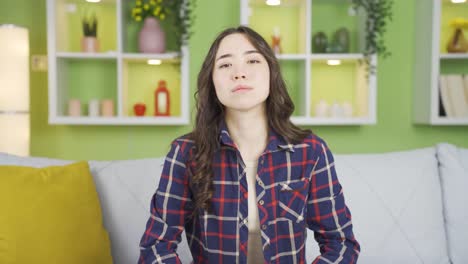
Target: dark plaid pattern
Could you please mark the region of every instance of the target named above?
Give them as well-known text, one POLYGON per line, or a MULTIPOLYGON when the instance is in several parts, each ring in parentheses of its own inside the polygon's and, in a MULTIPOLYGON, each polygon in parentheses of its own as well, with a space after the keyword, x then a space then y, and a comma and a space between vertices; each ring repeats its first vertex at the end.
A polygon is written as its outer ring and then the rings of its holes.
MULTIPOLYGON (((256 191, 265 263, 305 263, 305 243, 308 227, 314 231, 314 236, 320 247, 321 255, 316 258, 313 263, 357 263, 360 247, 353 234, 350 212, 345 204, 342 188, 336 175, 332 153, 322 139, 312 133, 300 144, 290 144, 271 129, 266 151, 259 157, 256 181, 256 191)), ((188 172, 196 163, 187 161, 193 154, 193 142, 184 137, 179 138, 174 141, 166 158, 158 187, 151 201, 151 216, 147 223, 146 230, 141 239, 139 263, 181 263, 176 252, 177 245, 181 240, 181 233, 185 229, 194 263, 247 263, 247 253, 248 229, 247 224, 248 206, 247 183, 244 163, 224 124, 219 134, 221 146, 214 158, 213 166, 215 191, 212 200, 214 212, 210 214, 202 210, 194 220, 189 217, 193 209, 192 192, 189 186, 188 172)))

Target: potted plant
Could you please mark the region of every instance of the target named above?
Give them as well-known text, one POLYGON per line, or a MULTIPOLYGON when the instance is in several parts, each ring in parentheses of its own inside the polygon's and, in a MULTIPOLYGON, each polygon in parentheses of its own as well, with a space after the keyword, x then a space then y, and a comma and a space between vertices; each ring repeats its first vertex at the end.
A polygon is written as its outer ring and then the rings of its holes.
POLYGON ((94 14, 90 17, 83 16, 82 21, 83 36, 81 40, 81 48, 83 52, 99 52, 99 42, 97 38, 97 26, 98 24, 97 19, 95 14, 94 14))
POLYGON ((384 35, 386 31, 387 22, 392 20, 392 14, 393 0, 351 0, 351 4, 354 10, 358 12, 362 10, 366 13, 365 30, 365 48, 363 52, 364 56, 364 61, 368 70, 368 73, 375 74, 375 68, 371 63, 371 56, 376 54, 385 58, 392 54, 388 51, 384 41, 384 35))
POLYGON ((131 13, 133 20, 137 22, 143 22, 143 25, 139 33, 138 40, 138 45, 140 52, 151 53, 161 53, 165 52, 166 46, 166 36, 160 22, 167 20, 170 20, 168 24, 171 34, 175 34, 177 47, 179 50, 182 45, 186 45, 191 34, 190 29, 192 17, 193 9, 195 6, 195 0, 135 0, 131 13))

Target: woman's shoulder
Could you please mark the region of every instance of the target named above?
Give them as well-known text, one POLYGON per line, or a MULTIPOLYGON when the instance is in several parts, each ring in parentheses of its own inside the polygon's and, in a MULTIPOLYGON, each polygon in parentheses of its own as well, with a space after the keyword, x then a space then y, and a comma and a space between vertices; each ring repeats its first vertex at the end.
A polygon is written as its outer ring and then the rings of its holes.
POLYGON ((318 150, 323 150, 323 148, 328 148, 326 141, 321 137, 315 133, 313 132, 311 132, 304 138, 302 144, 304 144, 311 148, 312 151, 315 152, 318 150))
POLYGON ((195 143, 194 142, 191 138, 190 134, 185 134, 174 139, 171 143, 172 149, 177 149, 182 155, 186 157, 191 154, 194 147, 195 147, 195 143))
POLYGON ((180 151, 185 152, 193 148, 195 145, 190 133, 189 133, 178 137, 173 140, 172 143, 173 146, 177 146, 182 150, 180 151))

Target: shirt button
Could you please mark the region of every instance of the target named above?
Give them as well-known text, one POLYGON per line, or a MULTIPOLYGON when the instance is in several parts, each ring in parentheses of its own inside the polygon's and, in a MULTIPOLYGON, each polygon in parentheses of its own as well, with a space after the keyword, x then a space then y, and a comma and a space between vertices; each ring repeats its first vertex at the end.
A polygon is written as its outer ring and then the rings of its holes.
POLYGON ((263 182, 259 182, 259 185, 263 187, 264 185, 264 183, 263 182))
POLYGON ((264 201, 262 200, 260 200, 259 203, 260 205, 264 205, 264 201))
POLYGON ((261 226, 262 230, 266 230, 267 226, 265 225, 263 225, 261 226))

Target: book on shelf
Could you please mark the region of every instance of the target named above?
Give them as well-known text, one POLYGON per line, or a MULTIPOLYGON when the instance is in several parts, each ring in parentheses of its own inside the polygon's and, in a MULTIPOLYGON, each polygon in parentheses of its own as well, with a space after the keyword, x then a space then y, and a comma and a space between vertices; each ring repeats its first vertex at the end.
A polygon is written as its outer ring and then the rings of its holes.
POLYGON ((440 91, 442 104, 447 115, 447 117, 468 117, 468 102, 466 92, 468 90, 465 86, 466 82, 463 75, 449 74, 447 75, 440 75, 439 79, 440 81, 440 91))
MULTIPOLYGON (((452 106, 450 103, 450 99, 449 92, 447 84, 447 79, 445 75, 440 75, 439 78, 439 89, 441 102, 446 116, 448 117, 452 117, 454 116, 452 108, 452 106)), ((440 115, 443 116, 445 116, 444 115, 440 115)))

